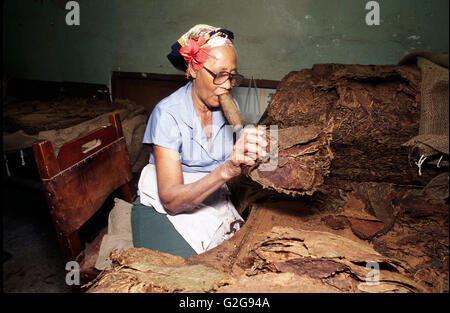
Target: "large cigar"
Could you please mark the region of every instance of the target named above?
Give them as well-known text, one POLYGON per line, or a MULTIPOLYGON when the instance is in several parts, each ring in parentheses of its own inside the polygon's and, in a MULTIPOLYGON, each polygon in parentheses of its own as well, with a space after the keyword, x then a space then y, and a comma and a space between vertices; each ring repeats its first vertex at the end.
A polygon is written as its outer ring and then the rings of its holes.
MULTIPOLYGON (((243 120, 239 110, 230 93, 227 93, 219 95, 219 101, 225 116, 228 121, 233 127, 234 131, 236 132, 243 128, 243 120)), ((246 155, 256 160, 259 156, 258 154, 247 152, 246 155)))
POLYGON ((236 104, 233 99, 230 93, 227 93, 219 95, 219 101, 225 116, 229 123, 233 126, 235 132, 236 131, 237 131, 243 127, 243 120, 241 115, 238 109, 236 104))

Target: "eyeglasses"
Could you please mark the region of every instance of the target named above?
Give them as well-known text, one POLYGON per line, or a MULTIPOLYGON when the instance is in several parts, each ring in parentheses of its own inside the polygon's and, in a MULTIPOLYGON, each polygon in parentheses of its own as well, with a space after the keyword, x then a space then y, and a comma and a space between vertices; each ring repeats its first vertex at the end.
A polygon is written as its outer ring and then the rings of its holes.
POLYGON ((239 86, 242 82, 244 78, 244 76, 240 74, 233 74, 229 72, 223 71, 216 73, 210 70, 205 67, 202 67, 215 78, 213 78, 213 83, 216 85, 220 85, 224 83, 228 80, 230 80, 231 86, 234 87, 239 86))

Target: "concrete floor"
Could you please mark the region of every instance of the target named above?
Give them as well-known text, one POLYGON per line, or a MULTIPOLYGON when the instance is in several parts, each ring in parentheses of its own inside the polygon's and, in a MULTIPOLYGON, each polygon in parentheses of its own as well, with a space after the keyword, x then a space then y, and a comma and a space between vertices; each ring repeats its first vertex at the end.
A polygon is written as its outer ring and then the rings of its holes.
POLYGON ((25 188, 11 184, 4 184, 2 191, 3 237, 3 249, 4 253, 3 270, 3 292, 10 293, 67 293, 72 291, 71 287, 65 284, 65 265, 53 227, 44 195, 39 191, 25 188), (11 256, 5 260, 5 252, 11 256))

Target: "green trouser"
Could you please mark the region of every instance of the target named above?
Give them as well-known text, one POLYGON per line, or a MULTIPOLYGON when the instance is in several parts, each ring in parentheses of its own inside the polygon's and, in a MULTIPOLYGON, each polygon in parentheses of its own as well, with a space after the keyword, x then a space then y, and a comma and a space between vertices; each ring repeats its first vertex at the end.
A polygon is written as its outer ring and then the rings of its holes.
POLYGON ((156 250, 174 255, 185 257, 196 255, 196 253, 192 248, 176 230, 168 219, 166 215, 158 213, 153 207, 144 205, 140 203, 140 197, 138 197, 133 204, 131 215, 131 220, 133 240, 133 244, 135 248, 139 248, 144 247, 152 250, 156 250))

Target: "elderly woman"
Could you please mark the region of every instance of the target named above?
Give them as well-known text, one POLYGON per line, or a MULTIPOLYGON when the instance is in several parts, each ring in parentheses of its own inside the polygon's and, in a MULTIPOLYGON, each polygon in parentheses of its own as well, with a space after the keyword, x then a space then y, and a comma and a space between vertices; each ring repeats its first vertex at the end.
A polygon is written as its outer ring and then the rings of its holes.
POLYGON ((158 103, 149 118, 143 142, 150 145, 150 162, 142 171, 139 182, 140 205, 135 203, 132 212, 133 243, 135 247, 144 247, 186 257, 207 251, 233 236, 243 222, 230 200, 226 182, 241 174, 241 164, 253 165, 255 155, 265 156, 265 141, 261 132, 255 128, 245 128, 238 135, 235 144, 233 128, 227 123, 219 102, 219 95, 227 93, 244 79, 237 71, 237 63, 233 40, 233 33, 227 30, 206 25, 196 25, 180 38, 173 46, 168 58, 176 68, 185 71, 190 81, 185 85, 158 103))

